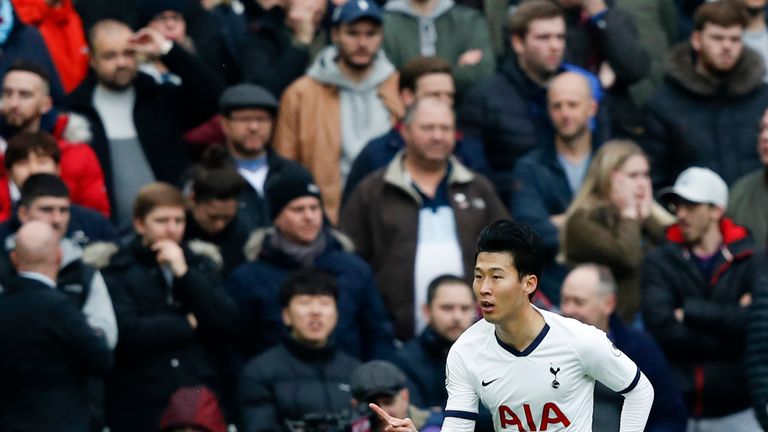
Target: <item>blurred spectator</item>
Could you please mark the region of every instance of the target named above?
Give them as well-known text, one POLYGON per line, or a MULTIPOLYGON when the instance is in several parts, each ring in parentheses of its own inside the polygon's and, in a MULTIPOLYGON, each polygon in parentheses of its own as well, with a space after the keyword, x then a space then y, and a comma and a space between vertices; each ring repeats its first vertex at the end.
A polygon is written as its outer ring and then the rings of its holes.
POLYGON ((171 396, 169 404, 160 422, 160 432, 227 432, 227 428, 222 411, 214 393, 206 387, 183 387, 174 392, 171 396))
MULTIPOLYGON (((215 17, 194 1, 188 0, 136 0, 136 6, 139 12, 139 26, 147 26, 156 30, 166 37, 203 61, 224 80, 231 82, 238 82, 238 66, 231 54, 226 48, 223 32, 218 28, 219 22, 215 17)), ((169 71, 167 67, 159 57, 148 56, 140 66, 140 70, 152 76, 160 83, 166 82, 179 85, 182 80, 179 76, 169 71)))
POLYGON ((755 156, 754 147, 757 137, 757 125, 768 103, 768 87, 763 82, 765 70, 761 57, 751 50, 743 47, 742 39, 747 21, 745 14, 736 1, 719 0, 701 5, 695 16, 695 29, 689 40, 673 47, 668 56, 666 82, 649 101, 647 116, 647 138, 644 144, 652 163, 653 185, 657 187, 669 185, 682 170, 691 165, 707 167, 716 172, 729 184, 760 166, 759 158, 755 156))
MULTIPOLYGON (((438 57, 416 57, 403 66, 400 72, 399 83, 400 97, 406 107, 412 105, 419 97, 437 97, 453 108, 455 95, 454 81, 451 74, 451 67, 446 61, 438 57)), ((370 173, 386 166, 405 145, 401 132, 402 123, 398 123, 387 133, 370 141, 363 149, 355 159, 344 188, 344 202, 357 185, 370 173)), ((455 153, 456 157, 467 167, 486 175, 489 170, 482 143, 474 139, 464 137, 457 130, 455 153)))
POLYGON ((757 153, 763 167, 748 174, 739 179, 730 190, 727 213, 736 223, 750 229, 754 242, 758 249, 765 249, 768 244, 768 112, 765 112, 760 122, 757 144, 757 153))
POLYGON ((138 12, 134 2, 137 0, 74 0, 74 6, 82 20, 86 33, 89 34, 96 23, 102 20, 109 19, 116 20, 125 23, 131 27, 136 27, 138 20, 138 12))
POLYGON ((427 301, 421 310, 427 325, 418 337, 411 339, 396 356, 394 362, 407 375, 410 400, 415 406, 444 408, 448 397, 445 385, 445 375, 446 359, 450 348, 459 336, 477 320, 477 310, 473 291, 464 279, 446 274, 431 280, 427 290, 427 301))
POLYGON ((145 28, 135 34, 124 24, 109 19, 96 24, 91 32, 92 65, 94 72, 69 98, 70 108, 88 117, 94 137, 91 143, 103 168, 114 221, 123 229, 128 229, 132 221, 131 206, 138 191, 142 186, 155 180, 174 182, 187 167, 187 150, 182 139, 182 132, 215 115, 218 98, 222 88, 221 80, 198 59, 153 29, 145 28), (137 71, 136 53, 160 57, 169 70, 182 78, 182 86, 159 85, 149 76, 137 71))
POLYGON ((241 56, 241 48, 245 41, 247 22, 244 5, 238 0, 201 0, 200 3, 203 9, 209 12, 209 15, 218 22, 218 29, 222 32, 225 45, 230 57, 235 60, 240 65, 242 61, 241 56))
POLYGON ((243 248, 250 232, 238 210, 238 201, 247 185, 245 181, 236 170, 225 149, 216 146, 209 149, 200 165, 195 168, 192 176, 188 201, 184 237, 186 241, 200 240, 217 245, 223 258, 222 276, 226 277, 233 270, 245 261, 243 248))
POLYGON ((0 363, 0 380, 7 389, 0 397, 0 423, 5 430, 50 430, 89 431, 89 423, 87 379, 89 375, 107 375, 112 365, 112 354, 103 337, 91 328, 68 296, 55 289, 61 254, 58 244, 59 236, 49 224, 33 220, 21 228, 16 238, 16 248, 11 257, 19 276, 4 287, 5 291, 0 298, 0 348, 4 354, 0 363))
POLYGON ((643 316, 647 329, 656 339, 666 354, 689 409, 689 430, 716 431, 760 431, 752 408, 743 366, 748 310, 754 293, 766 288, 762 252, 756 251, 747 230, 725 217, 728 189, 723 179, 709 169, 693 167, 682 172, 672 188, 663 191, 663 197, 674 209, 678 222, 668 230, 666 242, 647 256, 643 264, 643 316))
MULTIPOLYGON (((391 416, 398 418, 410 418, 414 425, 422 432, 439 432, 444 418, 441 410, 428 411, 420 409, 411 403, 409 390, 406 385, 407 379, 403 372, 395 365, 387 361, 378 360, 365 363, 354 370, 351 381, 353 404, 363 407, 363 411, 371 411, 365 406, 369 403, 375 403, 391 416)), ((387 424, 383 423, 376 415, 371 415, 370 431, 375 432, 384 432, 387 424)))
POLYGON ((279 313, 278 288, 291 273, 303 267, 310 267, 326 272, 335 278, 339 291, 338 309, 340 321, 336 327, 334 338, 337 346, 348 354, 360 359, 387 358, 394 354, 392 326, 383 305, 370 267, 351 251, 350 240, 324 224, 320 191, 307 171, 284 173, 274 180, 266 191, 275 227, 254 231, 246 244, 246 256, 250 261, 235 270, 227 282, 227 289, 240 306, 246 335, 243 349, 245 356, 252 356, 278 343, 285 332, 279 313))
POLYGON ((768 376, 768 342, 768 326, 768 281, 764 272, 766 266, 763 265, 762 283, 759 283, 753 294, 753 300, 748 321, 745 360, 746 373, 751 392, 752 404, 758 420, 764 431, 768 429, 768 412, 766 408, 768 404, 768 387, 766 383, 768 376))
MULTIPOLYGON (((617 284, 608 267, 589 263, 576 266, 567 276, 563 284, 560 304, 562 314, 598 328, 605 332, 614 345, 636 363, 654 387, 654 401, 644 430, 648 432, 686 432, 687 417, 682 395, 675 382, 668 364, 661 349, 650 335, 642 331, 625 326, 615 314, 617 284)), ((620 417, 624 398, 597 381, 595 388, 592 431, 618 431, 620 427, 620 417)))
MULTIPOLYGON (((0 133, 5 140, 11 140, 19 133, 29 134, 24 138, 18 140, 27 143, 27 148, 16 154, 17 162, 26 162, 31 154, 34 146, 39 151, 50 138, 43 132, 47 131, 53 134, 58 148, 54 160, 70 190, 72 199, 76 203, 100 212, 106 217, 110 217, 110 207, 105 186, 103 171, 92 148, 83 141, 91 139, 83 118, 72 114, 59 114, 55 127, 50 130, 43 127, 43 116, 52 111, 52 102, 49 92, 50 88, 47 74, 40 66, 34 63, 21 61, 14 64, 8 71, 3 79, 0 103, 0 133)), ((4 220, 10 208, 0 204, 0 219, 4 220)), ((14 165, 5 161, 4 166, 14 165)), ((10 145, 6 143, 5 154, 10 145)), ((0 196, 5 192, 0 189, 0 196)), ((53 157, 53 149, 49 153, 53 157)))
MULTIPOLYGON (((41 133, 37 134, 20 134, 12 138, 6 151, 6 157, 5 161, 8 177, 4 179, 0 178, 0 186, 0 194, 6 193, 2 198, 7 199, 3 207, 8 209, 9 216, 8 220, 0 226, 0 244, 11 233, 17 230, 20 222, 16 216, 18 207, 22 199, 24 185, 29 177, 39 174, 46 174, 59 176, 59 153, 55 142, 41 133)), ((98 241, 112 241, 116 239, 117 235, 114 228, 106 218, 92 210, 70 203, 72 194, 67 191, 66 198, 67 204, 66 213, 67 223, 63 224, 66 236, 80 246, 84 247, 90 243, 98 241)))
POLYGON ((584 68, 598 76, 606 94, 605 104, 611 115, 610 126, 613 136, 619 136, 637 138, 642 132, 642 117, 639 110, 630 97, 629 87, 647 77, 651 69, 650 58, 641 45, 637 27, 632 15, 617 7, 609 6, 610 0, 554 0, 564 9, 565 15, 567 44, 565 57, 568 62, 584 68))
MULTIPOLYGON (((766 6, 768 3, 766 0, 738 0, 744 5, 749 17, 747 25, 744 34, 744 45, 754 50, 762 57, 764 65, 768 64, 768 26, 766 22, 766 6)), ((768 82, 768 68, 766 68, 766 73, 763 79, 764 82, 768 82)))
POLYGON ((306 75, 295 82, 286 90, 282 98, 274 145, 277 152, 306 166, 316 179, 322 191, 326 213, 332 223, 337 222, 343 184, 357 155, 368 141, 386 132, 402 114, 402 104, 397 93, 398 73, 380 49, 383 35, 381 11, 377 5, 367 0, 347 1, 334 12, 331 32, 334 44, 320 52, 306 75))
POLYGON ((2 237, 2 250, 0 254, 0 281, 4 284, 16 275, 11 262, 10 256, 16 245, 16 232, 31 221, 41 221, 50 225, 58 236, 61 250, 61 260, 57 277, 59 289, 69 297, 81 309, 87 321, 95 331, 104 337, 109 347, 113 350, 117 343, 117 327, 113 305, 103 278, 100 272, 84 261, 83 247, 66 236, 71 220, 71 206, 67 188, 61 179, 52 174, 36 174, 29 177, 22 188, 21 200, 18 209, 18 223, 14 224, 15 229, 2 237))
POLYGON ((421 56, 437 56, 446 60, 452 65, 457 91, 461 96, 475 84, 495 73, 496 62, 488 23, 478 11, 469 7, 457 4, 452 0, 390 0, 385 4, 384 25, 384 49, 395 67, 400 68, 412 59, 421 56))
POLYGON ((279 97, 292 82, 302 76, 317 53, 330 42, 327 32, 322 27, 321 22, 327 7, 327 0, 286 0, 284 6, 278 5, 274 6, 250 24, 242 48, 242 80, 263 86, 279 97))
POLYGON ((639 44, 648 56, 651 62, 650 71, 647 76, 630 87, 630 93, 636 105, 642 107, 658 86, 662 84, 664 75, 664 62, 669 47, 679 40, 678 33, 678 18, 674 0, 614 0, 614 6, 629 13, 636 23, 637 33, 639 44))
POLYGON ((68 93, 74 90, 86 76, 88 71, 88 48, 82 22, 73 5, 73 0, 12 0, 13 5, 21 21, 38 29, 44 40, 65 92, 68 93))
POLYGON ((243 432, 294 430, 288 427, 289 422, 300 422, 307 416, 314 414, 339 414, 350 411, 350 377, 360 361, 338 349, 332 337, 339 318, 338 308, 339 294, 335 278, 318 270, 305 268, 287 277, 279 291, 279 302, 283 323, 290 328, 290 335, 279 344, 252 360, 245 366, 240 381, 238 398, 242 416, 241 427, 243 432))
POLYGON ((233 333, 237 317, 237 307, 221 289, 216 263, 221 261, 213 246, 182 242, 185 223, 185 205, 180 191, 168 184, 156 182, 143 187, 136 198, 134 206, 134 220, 135 238, 108 258, 109 262, 104 274, 117 314, 120 342, 116 350, 115 370, 107 383, 106 405, 107 423, 112 432, 156 430, 171 395, 181 386, 204 385, 217 390, 218 379, 217 372, 211 362, 210 347, 233 333))
POLYGON ((296 162, 287 160, 274 152, 271 146, 278 107, 278 102, 272 94, 262 87, 250 84, 240 84, 228 88, 222 95, 219 102, 221 127, 224 133, 226 146, 239 174, 246 180, 247 185, 240 197, 238 207, 238 215, 249 230, 271 225, 272 221, 264 191, 274 179, 284 175, 306 172, 304 168, 296 162))
POLYGON ((565 220, 565 213, 573 198, 581 188, 594 152, 601 144, 588 126, 590 119, 597 113, 598 107, 592 95, 589 81, 581 74, 573 72, 564 72, 551 80, 548 91, 548 110, 555 131, 553 143, 541 146, 520 159, 515 167, 511 210, 513 220, 530 225, 540 235, 546 260, 542 278, 537 288, 555 303, 559 301, 559 290, 567 270, 564 265, 554 262, 559 250, 561 233, 565 220))
POLYGON ((421 313, 429 282, 437 276, 448 272, 467 277, 473 273, 476 237, 485 225, 508 215, 489 181, 484 177, 469 170, 452 156, 455 143, 455 117, 450 106, 435 97, 424 97, 413 103, 404 117, 402 132, 406 145, 387 166, 368 176, 353 192, 343 210, 339 228, 352 238, 357 253, 372 265, 385 303, 394 320, 396 337, 408 341, 426 326, 421 313))
POLYGON ((640 265, 645 253, 663 240, 665 226, 673 221, 670 215, 653 200, 647 157, 637 145, 629 141, 608 141, 596 152, 580 190, 574 198, 566 213, 561 239, 561 251, 566 262, 573 264, 592 262, 607 266, 616 278, 618 284, 616 312, 626 324, 634 323, 641 304, 640 277, 640 265))
POLYGON ((531 0, 518 7, 508 21, 508 30, 511 35, 509 42, 513 51, 504 61, 498 73, 489 80, 475 87, 464 100, 458 112, 459 127, 466 135, 484 143, 491 170, 491 178, 503 201, 509 206, 512 190, 512 171, 517 160, 531 150, 551 142, 552 128, 546 106, 546 87, 552 77, 570 67, 562 63, 565 47, 565 23, 562 10, 549 0, 531 0))
MULTIPOLYGON (((46 72, 50 87, 50 93, 56 105, 61 104, 65 95, 61 82, 44 40, 39 31, 34 27, 24 24, 17 16, 11 0, 0 0, 0 49, 3 53, 0 57, 0 78, 2 78, 8 69, 17 62, 22 60, 39 64, 46 72)), ((46 119, 52 124, 55 120, 55 116, 50 116, 46 119)))

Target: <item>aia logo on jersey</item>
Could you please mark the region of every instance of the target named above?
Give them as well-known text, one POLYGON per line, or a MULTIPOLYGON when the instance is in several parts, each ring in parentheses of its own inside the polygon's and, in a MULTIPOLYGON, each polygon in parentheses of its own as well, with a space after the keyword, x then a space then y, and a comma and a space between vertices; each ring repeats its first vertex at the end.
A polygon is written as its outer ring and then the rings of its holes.
POLYGON ((513 432, 522 432, 547 431, 550 425, 560 425, 563 427, 567 427, 572 423, 554 402, 548 402, 543 405, 541 413, 541 423, 537 426, 534 420, 531 406, 527 403, 523 404, 523 412, 524 418, 522 418, 510 408, 505 405, 501 405, 498 410, 500 426, 502 430, 511 427, 513 432), (525 420, 525 425, 522 421, 525 420))

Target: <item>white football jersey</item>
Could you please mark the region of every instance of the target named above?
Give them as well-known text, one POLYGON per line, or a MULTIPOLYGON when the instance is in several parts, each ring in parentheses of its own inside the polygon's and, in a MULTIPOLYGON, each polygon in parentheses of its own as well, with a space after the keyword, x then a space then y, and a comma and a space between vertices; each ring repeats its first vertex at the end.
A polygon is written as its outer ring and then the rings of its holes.
POLYGON ((495 326, 483 319, 472 326, 454 343, 448 356, 446 370, 446 385, 449 396, 446 408, 446 418, 475 420, 479 401, 489 408, 493 416, 496 431, 550 431, 591 432, 594 382, 599 381, 614 391, 625 393, 632 390, 640 379, 640 372, 636 364, 614 346, 603 331, 572 319, 538 309, 546 323, 538 337, 521 353, 496 337, 495 326))

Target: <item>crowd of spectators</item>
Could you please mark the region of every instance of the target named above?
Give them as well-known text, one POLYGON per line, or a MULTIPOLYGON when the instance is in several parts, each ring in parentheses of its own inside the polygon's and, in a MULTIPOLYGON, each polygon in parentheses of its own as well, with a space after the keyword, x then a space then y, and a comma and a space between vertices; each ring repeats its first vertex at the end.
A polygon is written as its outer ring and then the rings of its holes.
MULTIPOLYGON (((656 432, 768 432, 768 35, 767 0, 0 0, 0 384, 0 432, 58 430, 69 432, 385 430, 367 406, 373 401, 393 417, 410 417, 421 431, 439 431, 446 399, 445 364, 451 345, 480 317, 472 290, 476 237, 485 226, 502 218, 527 223, 540 237, 538 256, 545 270, 531 303, 599 328, 644 371, 657 396, 646 430, 656 432)), ((594 432, 617 432, 622 397, 598 383, 595 389, 594 432)), ((492 415, 480 404, 476 431, 494 431, 492 415)))

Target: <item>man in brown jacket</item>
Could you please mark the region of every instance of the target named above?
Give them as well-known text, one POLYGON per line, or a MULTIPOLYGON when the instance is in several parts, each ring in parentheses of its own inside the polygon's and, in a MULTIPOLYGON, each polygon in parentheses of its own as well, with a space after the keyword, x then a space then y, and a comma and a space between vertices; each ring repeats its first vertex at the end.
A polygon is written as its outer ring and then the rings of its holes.
POLYGON ((427 284, 439 274, 452 273, 469 278, 473 273, 475 241, 482 228, 493 221, 509 217, 488 179, 471 171, 451 156, 455 143, 455 116, 450 106, 435 98, 427 97, 417 100, 406 112, 402 133, 406 143, 405 147, 386 168, 374 172, 359 184, 342 210, 340 228, 353 239, 358 253, 371 264, 377 278, 385 304, 394 321, 396 337, 403 340, 410 339, 426 325, 419 313, 426 296, 427 284))
POLYGON ((321 189, 326 213, 333 223, 337 221, 343 184, 355 158, 368 141, 387 132, 402 113, 403 108, 398 93, 398 74, 381 49, 382 37, 382 15, 378 6, 370 0, 352 0, 338 8, 333 15, 332 39, 334 44, 321 51, 305 76, 299 79, 286 89, 281 102, 274 147, 279 154, 302 163, 310 170, 321 189))

